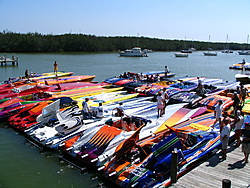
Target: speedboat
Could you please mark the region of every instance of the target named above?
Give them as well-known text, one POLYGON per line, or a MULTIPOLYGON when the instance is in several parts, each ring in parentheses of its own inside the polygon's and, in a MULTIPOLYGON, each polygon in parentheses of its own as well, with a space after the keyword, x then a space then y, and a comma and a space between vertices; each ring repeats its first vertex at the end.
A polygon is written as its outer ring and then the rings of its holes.
MULTIPOLYGON (((168 127, 168 129, 160 133, 144 139, 138 139, 139 131, 132 135, 131 137, 120 144, 115 153, 115 157, 109 162, 108 162, 97 170, 103 170, 103 175, 108 179, 122 187, 134 187, 138 188, 142 187, 146 188, 157 186, 162 184, 167 185, 170 181, 170 177, 173 151, 178 155, 177 164, 177 177, 179 177, 195 166, 198 165, 201 160, 213 154, 218 151, 221 145, 219 124, 217 123, 213 129, 210 127, 214 124, 213 113, 209 113, 204 115, 203 115, 182 123, 173 127, 168 127)), ((230 137, 234 136, 232 131, 230 137)))
POLYGON ((53 102, 51 101, 42 101, 44 102, 32 103, 28 105, 30 106, 22 109, 16 114, 10 117, 9 117, 8 121, 10 126, 20 131, 23 131, 28 128, 32 126, 36 123, 36 120, 37 116, 41 114, 43 108, 53 102))
POLYGON ((235 74, 235 76, 236 80, 244 84, 249 84, 250 82, 250 74, 243 74, 237 73, 239 74, 235 74))
POLYGON ((166 114, 162 118, 158 119, 152 117, 157 115, 156 106, 150 107, 154 113, 150 114, 150 109, 143 110, 143 107, 132 114, 136 114, 131 116, 125 117, 116 121, 112 121, 111 124, 105 125, 101 127, 96 127, 89 129, 84 133, 79 136, 67 141, 62 144, 62 150, 67 154, 81 162, 96 166, 101 166, 112 158, 117 148, 120 143, 128 138, 132 135, 139 129, 141 129, 139 136, 141 140, 142 139, 151 136, 156 132, 164 130, 164 126, 162 129, 162 124, 166 123, 171 126, 173 124, 184 121, 205 111, 204 110, 196 109, 194 110, 182 108, 185 104, 179 105, 169 105, 166 110, 166 114), (143 116, 147 114, 150 117, 143 116))
POLYGON ((147 54, 146 53, 142 51, 140 47, 133 47, 135 48, 124 50, 126 51, 122 51, 118 54, 120 54, 120 56, 127 57, 147 57, 147 54))

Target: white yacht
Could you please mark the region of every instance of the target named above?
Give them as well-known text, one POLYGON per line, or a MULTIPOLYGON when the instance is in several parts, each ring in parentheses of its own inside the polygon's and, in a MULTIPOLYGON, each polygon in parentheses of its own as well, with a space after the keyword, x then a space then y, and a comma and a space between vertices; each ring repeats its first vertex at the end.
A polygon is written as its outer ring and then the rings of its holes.
POLYGON ((120 56, 129 57, 147 57, 147 54, 146 53, 142 51, 140 47, 133 47, 135 48, 124 50, 126 51, 120 51, 120 56))

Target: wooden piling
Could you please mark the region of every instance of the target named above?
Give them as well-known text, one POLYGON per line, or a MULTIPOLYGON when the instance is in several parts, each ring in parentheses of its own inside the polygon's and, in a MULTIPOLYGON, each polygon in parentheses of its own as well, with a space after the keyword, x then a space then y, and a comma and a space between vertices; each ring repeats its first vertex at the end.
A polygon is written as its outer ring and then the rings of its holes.
POLYGON ((171 181, 172 183, 176 183, 177 181, 177 172, 178 158, 178 152, 174 150, 173 152, 172 150, 172 155, 171 170, 171 181))
POLYGON ((222 182, 222 188, 231 188, 231 181, 228 179, 223 179, 222 182))

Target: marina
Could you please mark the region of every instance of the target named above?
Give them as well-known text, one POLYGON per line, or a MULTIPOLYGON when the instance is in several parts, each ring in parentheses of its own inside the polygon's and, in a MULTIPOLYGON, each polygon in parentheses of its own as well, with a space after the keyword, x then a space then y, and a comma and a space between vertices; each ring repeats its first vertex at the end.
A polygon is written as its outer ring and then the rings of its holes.
MULTIPOLYGON (((173 78, 184 77, 188 75, 193 76, 203 76, 211 78, 221 78, 228 81, 235 81, 235 74, 243 71, 229 69, 229 66, 241 60, 243 56, 239 56, 236 52, 228 54, 220 53, 215 57, 205 57, 202 52, 197 51, 189 54, 189 58, 175 58, 174 52, 152 52, 148 58, 125 58, 121 57, 116 53, 92 54, 18 54, 22 63, 17 67, 1 67, 3 73, 0 78, 3 81, 12 76, 18 76, 23 75, 25 69, 29 68, 30 72, 51 72, 53 69, 53 63, 56 59, 59 65, 59 70, 65 70, 74 72, 74 75, 96 75, 93 81, 100 82, 106 79, 126 71, 141 73, 149 71, 164 70, 164 66, 168 65, 172 73, 176 73, 173 78), (68 62, 73 59, 73 61, 69 70, 68 62)), ((0 171, 1 179, 0 185, 4 187, 48 187, 52 185, 55 187, 84 187, 102 187, 112 188, 118 186, 112 184, 106 180, 97 172, 88 168, 79 170, 65 161, 59 160, 59 152, 53 151, 41 150, 26 142, 26 137, 21 133, 15 131, 4 122, 0 124, 0 130, 1 152, 0 156, 3 162, 2 167, 0 171), (21 177, 23 181, 16 181, 20 179, 21 177)), ((239 161, 244 157, 241 148, 234 148, 230 146, 227 160, 219 161, 219 152, 212 157, 177 180, 177 183, 171 185, 171 187, 221 187, 223 179, 229 179, 233 187, 247 187, 250 181, 247 174, 249 170, 249 164, 244 165, 239 161), (238 177, 242 177, 240 181, 238 177)))

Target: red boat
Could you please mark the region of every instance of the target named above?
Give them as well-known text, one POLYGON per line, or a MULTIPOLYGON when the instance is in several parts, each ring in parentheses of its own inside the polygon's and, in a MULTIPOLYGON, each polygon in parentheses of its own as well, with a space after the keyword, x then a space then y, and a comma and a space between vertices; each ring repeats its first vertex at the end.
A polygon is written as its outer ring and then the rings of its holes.
POLYGON ((92 83, 90 82, 74 82, 72 83, 66 83, 50 85, 41 84, 33 85, 24 85, 17 88, 11 89, 10 88, 7 92, 5 89, 5 93, 0 94, 0 99, 9 98, 26 96, 31 95, 38 94, 46 92, 57 92, 64 91, 72 89, 87 87, 94 86, 101 86, 105 84, 92 83))
POLYGON ((19 113, 10 117, 8 120, 9 124, 14 128, 20 131, 23 131, 28 128, 35 124, 37 116, 41 114, 43 108, 53 102, 51 101, 45 101, 37 103, 32 103, 28 105, 29 106, 19 111, 19 113))

